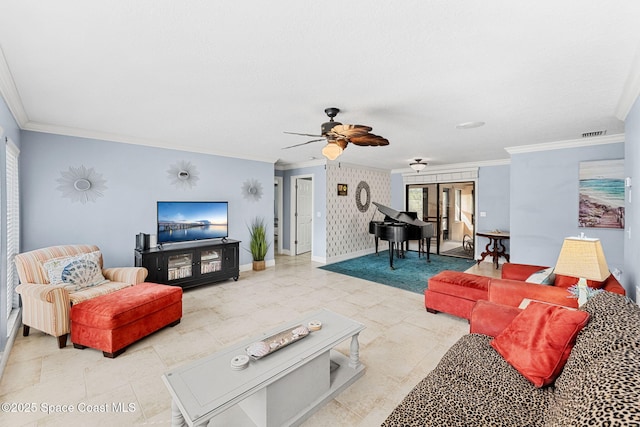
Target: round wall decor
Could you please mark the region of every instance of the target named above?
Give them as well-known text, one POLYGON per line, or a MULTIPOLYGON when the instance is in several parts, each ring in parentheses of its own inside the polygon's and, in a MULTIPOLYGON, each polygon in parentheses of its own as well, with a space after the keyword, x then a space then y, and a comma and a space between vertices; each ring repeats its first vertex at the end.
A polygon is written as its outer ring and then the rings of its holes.
POLYGON ((355 193, 355 198, 357 207, 360 212, 366 212, 369 208, 371 200, 370 189, 368 183, 364 181, 360 181, 360 182, 357 186, 355 193), (363 198, 365 200, 363 203, 363 198))
POLYGON ((250 201, 255 202, 259 201, 262 197, 263 193, 262 184, 255 179, 248 179, 243 183, 242 188, 242 194, 244 198, 250 201))
POLYGON ((62 192, 62 197, 70 198, 73 203, 77 201, 84 204, 90 201, 95 202, 98 197, 102 197, 103 193, 106 188, 106 180, 102 179, 102 174, 96 173, 93 168, 86 168, 82 165, 79 167, 69 167, 69 171, 60 171, 61 177, 56 180, 60 185, 56 188, 62 192))
POLYGON ((179 161, 167 170, 168 177, 172 184, 178 188, 185 190, 195 187, 198 180, 199 180, 197 168, 188 161, 179 161))

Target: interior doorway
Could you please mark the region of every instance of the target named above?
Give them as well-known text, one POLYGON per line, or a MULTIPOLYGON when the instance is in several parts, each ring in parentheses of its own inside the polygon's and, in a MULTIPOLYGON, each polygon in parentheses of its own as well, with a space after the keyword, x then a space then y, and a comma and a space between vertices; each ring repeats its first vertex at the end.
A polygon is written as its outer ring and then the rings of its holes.
POLYGON ((312 248, 313 222, 313 180, 311 176, 294 176, 291 180, 291 192, 292 196, 291 200, 292 204, 291 208, 293 221, 291 221, 291 240, 290 245, 292 254, 297 255, 310 252, 312 248))
POLYGON ((433 184, 411 184, 406 186, 406 210, 417 213, 419 219, 435 224, 435 235, 432 241, 431 252, 438 254, 473 259, 475 255, 474 247, 475 235, 475 181, 465 182, 437 183, 433 184))

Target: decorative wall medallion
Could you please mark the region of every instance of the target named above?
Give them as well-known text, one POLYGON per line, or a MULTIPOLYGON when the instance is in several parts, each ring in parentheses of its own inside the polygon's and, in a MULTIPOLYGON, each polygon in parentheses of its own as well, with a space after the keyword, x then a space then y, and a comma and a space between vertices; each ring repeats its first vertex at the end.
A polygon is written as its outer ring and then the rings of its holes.
POLYGON ((187 161, 179 161, 179 162, 171 166, 167 171, 171 184, 175 185, 178 188, 185 190, 190 189, 196 186, 196 182, 199 180, 198 173, 196 166, 187 161))
POLYGON ((248 179, 243 183, 242 188, 242 196, 250 201, 259 201, 263 195, 263 191, 261 183, 255 179, 248 179))
POLYGON ((73 203, 77 201, 84 204, 90 201, 95 202, 98 197, 103 197, 103 193, 106 188, 106 180, 102 179, 102 174, 96 173, 93 168, 86 168, 82 165, 79 167, 69 167, 69 171, 61 171, 61 178, 56 179, 60 185, 56 188, 62 192, 62 196, 70 198, 73 203))
POLYGON ((370 189, 368 183, 364 181, 360 181, 356 189, 355 195, 356 203, 357 207, 360 212, 366 212, 369 208, 371 200, 370 189), (366 200, 363 202, 363 198, 366 200))

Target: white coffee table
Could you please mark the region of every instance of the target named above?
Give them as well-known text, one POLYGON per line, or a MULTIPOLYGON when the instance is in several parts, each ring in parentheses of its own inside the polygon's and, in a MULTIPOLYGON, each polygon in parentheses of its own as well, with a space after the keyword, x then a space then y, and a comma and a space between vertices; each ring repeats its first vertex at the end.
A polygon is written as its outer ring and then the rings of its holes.
POLYGON ((358 335, 365 327, 360 323, 328 310, 323 310, 309 316, 290 322, 201 359, 167 372, 162 378, 172 395, 172 426, 205 426, 213 419, 212 426, 280 426, 299 425, 320 407, 354 382, 364 374, 365 368, 359 361, 359 350, 358 335), (305 325, 316 320, 322 322, 322 329, 312 332, 308 336, 258 360, 251 360, 248 367, 242 370, 231 369, 231 361, 236 356, 246 354, 245 349, 251 344, 297 325, 305 325), (337 345, 351 337, 349 358, 333 348, 337 345))

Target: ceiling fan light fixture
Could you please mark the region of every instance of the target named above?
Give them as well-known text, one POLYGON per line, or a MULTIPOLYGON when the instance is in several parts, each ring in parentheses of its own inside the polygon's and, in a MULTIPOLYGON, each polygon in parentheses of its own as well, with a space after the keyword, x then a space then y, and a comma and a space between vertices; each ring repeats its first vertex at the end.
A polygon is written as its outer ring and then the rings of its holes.
POLYGON ((330 160, 334 160, 339 157, 342 153, 343 149, 337 142, 333 141, 329 141, 326 146, 322 149, 322 153, 326 158, 330 160))
POLYGON ((415 161, 416 162, 410 163, 410 167, 418 173, 426 168, 427 164, 428 163, 422 163, 422 159, 420 158, 416 158, 415 161))

